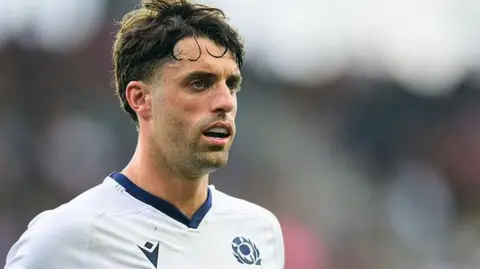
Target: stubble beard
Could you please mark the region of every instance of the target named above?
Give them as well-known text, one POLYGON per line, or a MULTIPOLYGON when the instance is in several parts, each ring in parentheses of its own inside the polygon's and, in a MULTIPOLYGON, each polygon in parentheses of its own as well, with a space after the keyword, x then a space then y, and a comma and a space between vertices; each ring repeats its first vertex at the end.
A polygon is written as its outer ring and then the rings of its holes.
POLYGON ((198 175, 205 175, 214 172, 223 167, 227 164, 229 156, 230 146, 222 148, 217 147, 213 148, 208 148, 202 147, 197 143, 189 146, 184 158, 190 165, 192 171, 196 171, 198 175))
POLYGON ((162 133, 162 125, 156 128, 156 134, 154 138, 156 158, 160 165, 162 162, 169 169, 171 173, 176 174, 183 175, 190 178, 198 178, 211 173, 223 167, 227 164, 230 150, 233 141, 224 147, 220 146, 206 145, 202 143, 202 134, 194 136, 188 134, 181 124, 177 123, 175 128, 177 131, 162 133))
POLYGON ((195 179, 199 178, 216 171, 226 165, 228 160, 229 155, 230 145, 223 148, 201 145, 200 141, 201 137, 199 137, 193 142, 189 140, 187 136, 183 136, 179 139, 166 141, 168 140, 156 137, 155 154, 155 158, 160 167, 168 168, 170 173, 185 176, 183 177, 195 179))

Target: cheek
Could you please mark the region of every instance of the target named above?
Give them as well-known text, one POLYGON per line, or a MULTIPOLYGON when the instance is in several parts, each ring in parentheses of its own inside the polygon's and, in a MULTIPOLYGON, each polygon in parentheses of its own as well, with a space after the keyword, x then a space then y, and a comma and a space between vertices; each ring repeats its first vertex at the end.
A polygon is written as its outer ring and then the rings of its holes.
POLYGON ((230 114, 231 114, 234 120, 236 118, 236 116, 238 109, 237 101, 235 98, 235 106, 233 110, 232 110, 230 114))
MULTIPOLYGON (((158 113, 158 119, 162 123, 158 123, 167 128, 170 139, 177 140, 181 140, 186 137, 191 137, 199 134, 198 132, 204 124, 207 124, 206 120, 211 120, 211 117, 207 117, 208 114, 210 103, 207 96, 199 96, 183 94, 182 92, 177 91, 175 92, 168 92, 163 97, 158 99, 157 105, 155 113, 158 113)), ((237 109, 235 102, 235 108, 232 112, 234 118, 237 109)))
POLYGON ((160 110, 159 108, 159 113, 162 113, 164 116, 159 115, 159 119, 166 130, 168 130, 168 135, 172 140, 177 141, 183 140, 186 137, 191 133, 191 129, 195 127, 195 123, 198 122, 198 112, 196 106, 189 104, 185 102, 177 102, 179 101, 174 99, 172 100, 165 100, 164 105, 160 110))
POLYGON ((234 108, 232 112, 233 116, 236 116, 236 114, 238 110, 238 102, 236 97, 235 99, 235 104, 234 108))
POLYGON ((176 106, 177 107, 173 108, 178 116, 179 120, 183 122, 183 127, 188 129, 195 128, 202 120, 206 116, 205 112, 208 108, 206 100, 203 100, 199 98, 187 97, 177 101, 176 106))

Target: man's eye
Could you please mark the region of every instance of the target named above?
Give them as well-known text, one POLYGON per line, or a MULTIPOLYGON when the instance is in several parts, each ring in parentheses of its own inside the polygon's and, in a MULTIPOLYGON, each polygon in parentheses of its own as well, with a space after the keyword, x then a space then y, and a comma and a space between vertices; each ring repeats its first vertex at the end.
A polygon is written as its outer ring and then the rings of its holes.
POLYGON ((241 88, 240 84, 236 82, 233 82, 227 81, 227 85, 231 92, 240 92, 241 88))
POLYGON ((196 80, 190 83, 190 86, 195 90, 203 90, 209 88, 211 85, 211 83, 205 80, 201 79, 197 80, 196 80))

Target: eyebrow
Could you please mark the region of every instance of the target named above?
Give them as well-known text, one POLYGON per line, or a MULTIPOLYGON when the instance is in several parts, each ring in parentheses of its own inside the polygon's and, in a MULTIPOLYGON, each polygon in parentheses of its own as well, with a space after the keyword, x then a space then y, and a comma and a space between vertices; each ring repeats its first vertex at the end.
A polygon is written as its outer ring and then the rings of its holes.
MULTIPOLYGON (((210 72, 206 71, 195 71, 193 72, 188 74, 184 79, 186 81, 190 81, 195 79, 206 78, 211 78, 218 79, 219 76, 215 73, 210 72)), ((242 81, 242 76, 238 74, 232 74, 228 76, 227 81, 229 81, 233 80, 236 84, 240 84, 242 81)))

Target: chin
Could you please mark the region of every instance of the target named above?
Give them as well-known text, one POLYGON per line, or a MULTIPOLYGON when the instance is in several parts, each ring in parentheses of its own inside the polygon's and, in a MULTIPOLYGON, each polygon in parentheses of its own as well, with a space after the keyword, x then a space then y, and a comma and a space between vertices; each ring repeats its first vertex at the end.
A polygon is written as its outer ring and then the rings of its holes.
POLYGON ((224 164, 220 165, 217 163, 213 164, 212 163, 208 164, 203 164, 202 167, 198 170, 200 175, 204 175, 209 174, 215 172, 224 166, 226 165, 224 164))
POLYGON ((211 156, 205 156, 201 162, 200 160, 201 166, 203 166, 205 170, 208 170, 208 174, 215 171, 227 165, 228 159, 228 154, 218 152, 216 153, 209 155, 211 156))
POLYGON ((221 158, 216 158, 210 161, 209 163, 211 167, 215 167, 216 169, 220 168, 225 167, 228 161, 228 155, 227 157, 221 158))

